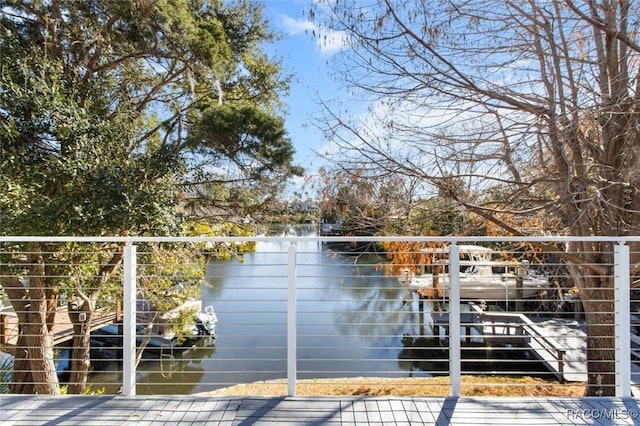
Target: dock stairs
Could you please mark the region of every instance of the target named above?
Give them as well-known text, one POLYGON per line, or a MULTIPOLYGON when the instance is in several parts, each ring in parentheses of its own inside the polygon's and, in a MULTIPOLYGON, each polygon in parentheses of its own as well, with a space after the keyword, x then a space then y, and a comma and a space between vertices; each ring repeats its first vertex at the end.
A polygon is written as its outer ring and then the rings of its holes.
MULTIPOLYGON (((465 342, 479 341, 490 347, 495 346, 517 346, 526 347, 562 382, 587 382, 587 338, 585 324, 580 321, 555 318, 535 321, 523 313, 495 311, 486 311, 479 305, 470 302, 468 311, 461 312, 461 325, 464 329, 463 338, 465 342)), ((437 313, 433 311, 434 331, 444 340, 448 334, 449 320, 447 312, 437 313)), ((636 395, 640 395, 640 369, 632 361, 632 386, 636 395)), ((632 346, 640 348, 640 338, 632 333, 632 346)))

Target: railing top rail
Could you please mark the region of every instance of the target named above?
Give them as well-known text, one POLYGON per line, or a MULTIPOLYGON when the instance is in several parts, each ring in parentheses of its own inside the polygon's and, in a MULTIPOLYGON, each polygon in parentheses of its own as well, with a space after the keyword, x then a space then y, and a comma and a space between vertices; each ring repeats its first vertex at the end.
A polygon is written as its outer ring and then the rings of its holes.
POLYGON ((231 236, 227 237, 217 236, 198 236, 192 237, 180 236, 54 236, 0 236, 0 242, 117 242, 130 244, 148 242, 210 242, 263 241, 314 242, 390 242, 399 241, 422 242, 447 242, 453 244, 468 242, 558 242, 563 243, 574 241, 608 242, 617 243, 640 242, 640 236, 583 236, 579 237, 571 236, 498 236, 494 237, 480 236, 476 237, 436 236, 348 236, 342 237, 330 236, 231 236))

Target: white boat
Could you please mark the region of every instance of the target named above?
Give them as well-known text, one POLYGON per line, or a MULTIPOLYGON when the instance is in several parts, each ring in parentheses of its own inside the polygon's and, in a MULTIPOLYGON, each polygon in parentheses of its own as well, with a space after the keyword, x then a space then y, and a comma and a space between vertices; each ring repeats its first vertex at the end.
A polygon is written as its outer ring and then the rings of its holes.
POLYGON ((218 320, 214 310, 213 306, 210 305, 206 307, 204 312, 201 311, 197 313, 196 318, 196 331, 199 336, 209 336, 215 338, 216 336, 215 328, 218 320))
MULTIPOLYGON (((460 280, 460 299, 474 301, 513 301, 519 299, 533 298, 541 289, 548 287, 549 282, 547 278, 536 275, 531 271, 527 262, 517 262, 499 261, 493 260, 494 251, 490 248, 474 245, 460 245, 460 280), (517 284, 521 279, 522 285, 517 284)), ((449 299, 450 279, 447 260, 435 264, 441 266, 442 273, 427 273, 415 275, 408 269, 404 269, 398 280, 404 291, 404 304, 413 301, 413 294, 418 293, 422 298, 441 299, 449 299)), ((448 253, 448 249, 435 249, 439 253, 448 253)))
MULTIPOLYGON (((144 352, 145 356, 160 357, 166 354, 190 349, 197 341, 206 341, 209 346, 216 338, 215 329, 217 317, 212 306, 207 306, 204 311, 200 310, 202 303, 197 300, 188 300, 178 308, 156 316, 144 302, 138 301, 137 306, 138 311, 136 317, 136 343, 139 348, 147 337, 144 352), (170 322, 179 315, 179 310, 187 310, 194 313, 193 324, 189 326, 187 332, 180 339, 170 322), (147 323, 154 318, 151 330, 146 329, 147 323)), ((96 330, 91 333, 91 361, 123 359, 123 333, 122 324, 116 323, 110 323, 96 330)))
POLYGON ((179 306, 169 311, 161 313, 158 315, 156 311, 142 301, 138 301, 138 310, 136 318, 137 322, 142 325, 152 322, 151 335, 168 342, 176 341, 178 334, 171 323, 184 312, 194 312, 193 323, 188 334, 183 337, 189 340, 207 336, 212 337, 216 337, 215 329, 217 321, 217 317, 212 306, 208 306, 202 312, 202 301, 195 299, 188 299, 179 306))

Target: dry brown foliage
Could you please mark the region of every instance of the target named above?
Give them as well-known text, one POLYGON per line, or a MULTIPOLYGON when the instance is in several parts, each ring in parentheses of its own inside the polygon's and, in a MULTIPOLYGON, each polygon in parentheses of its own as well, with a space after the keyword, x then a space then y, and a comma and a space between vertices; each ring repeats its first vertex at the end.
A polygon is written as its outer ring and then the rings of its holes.
MULTIPOLYGON (((296 395, 301 396, 415 396, 444 397, 449 396, 449 377, 419 378, 372 378, 360 377, 352 378, 299 380, 296 387, 296 395)), ((585 388, 585 383, 562 384, 558 382, 529 377, 479 376, 462 376, 461 396, 491 396, 514 397, 538 396, 573 397, 583 396, 585 388)), ((287 383, 283 378, 278 380, 241 384, 209 392, 206 395, 280 396, 287 395, 287 383)))

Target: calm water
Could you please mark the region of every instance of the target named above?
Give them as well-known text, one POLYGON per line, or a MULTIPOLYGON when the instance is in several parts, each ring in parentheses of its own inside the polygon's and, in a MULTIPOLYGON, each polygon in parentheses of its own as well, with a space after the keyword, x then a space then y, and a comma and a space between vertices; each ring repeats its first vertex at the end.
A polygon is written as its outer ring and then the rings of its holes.
MULTIPOLYGON (((413 308, 402 307, 402 294, 395 278, 386 276, 374 266, 381 260, 374 255, 361 256, 337 254, 336 250, 316 242, 299 242, 297 246, 297 262, 298 378, 328 377, 381 376, 393 377, 425 376, 435 369, 447 370, 446 363, 429 360, 444 356, 415 346, 421 344, 415 336, 423 335, 425 330, 419 326, 421 317, 417 312, 417 302, 413 308), (407 358, 421 358, 416 361, 407 358)), ((235 384, 286 377, 287 261, 288 242, 259 242, 255 254, 244 255, 243 261, 210 262, 207 271, 207 285, 202 287, 202 306, 213 305, 218 318, 216 342, 203 340, 187 351, 144 362, 139 366, 137 392, 141 394, 188 394, 208 391, 235 384)), ((120 382, 119 374, 99 373, 90 378, 96 387, 105 387, 107 393, 114 393, 119 386, 107 383, 120 382)), ((313 234, 313 227, 287 229, 286 234, 313 234)))

